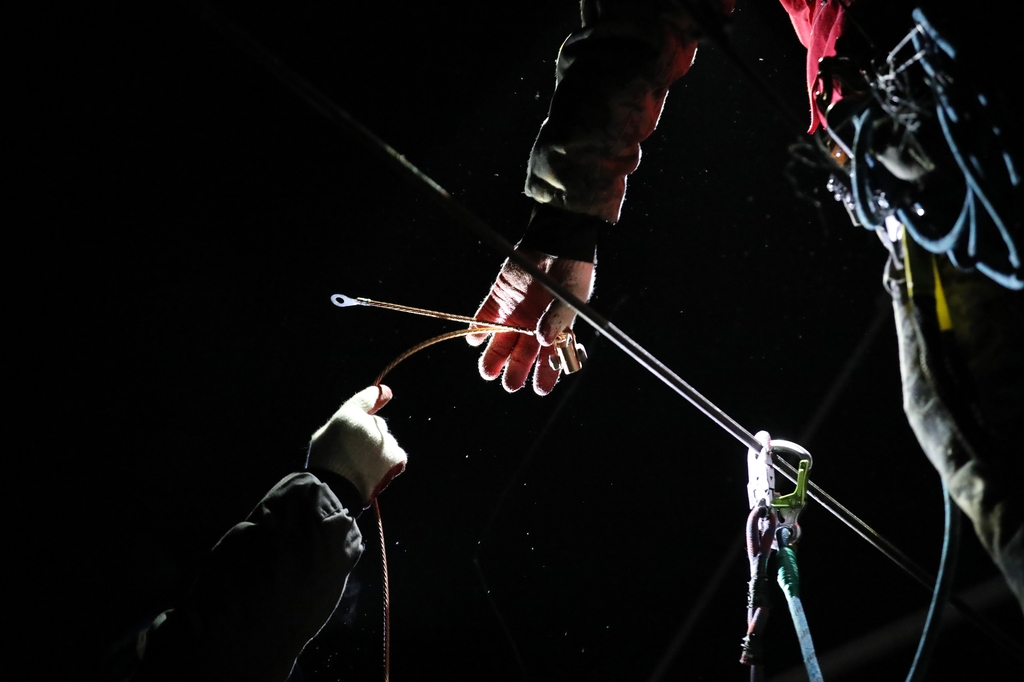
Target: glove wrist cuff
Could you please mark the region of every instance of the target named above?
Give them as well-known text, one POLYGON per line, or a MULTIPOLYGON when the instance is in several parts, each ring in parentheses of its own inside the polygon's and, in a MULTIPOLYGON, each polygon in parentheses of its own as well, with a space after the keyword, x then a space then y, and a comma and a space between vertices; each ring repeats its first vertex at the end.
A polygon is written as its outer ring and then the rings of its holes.
POLYGON ((322 468, 336 473, 351 482, 358 490, 364 504, 372 500, 374 496, 382 490, 390 479, 404 471, 405 459, 385 448, 374 451, 358 449, 351 451, 325 451, 311 445, 309 453, 307 468, 322 468))
POLYGON ((598 217, 586 214, 576 213, 545 204, 537 203, 534 208, 526 233, 517 247, 541 252, 549 255, 591 263, 595 262, 597 241, 601 232, 610 224, 598 217))

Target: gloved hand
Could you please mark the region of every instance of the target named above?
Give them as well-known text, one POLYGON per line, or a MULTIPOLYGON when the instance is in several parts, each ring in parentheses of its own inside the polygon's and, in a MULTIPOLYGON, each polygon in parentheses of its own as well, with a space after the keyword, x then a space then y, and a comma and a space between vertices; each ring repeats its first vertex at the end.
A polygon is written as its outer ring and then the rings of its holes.
MULTIPOLYGON (((488 295, 474 316, 478 320, 534 329, 536 333, 532 336, 513 332, 495 333, 480 357, 479 368, 481 376, 487 380, 495 380, 500 374, 505 391, 514 392, 523 387, 532 367, 534 392, 541 396, 550 393, 560 376, 560 370, 551 368, 550 359, 556 354, 552 344, 560 333, 573 327, 576 315, 573 310, 553 297, 540 283, 513 261, 506 259, 488 295)), ((581 300, 588 301, 593 289, 595 270, 594 263, 553 256, 534 250, 517 248, 524 254, 581 300)), ((466 336, 471 346, 480 346, 490 334, 482 333, 466 336)))
POLYGON ((313 435, 309 449, 308 466, 331 470, 352 482, 361 493, 364 503, 368 504, 398 475, 404 471, 408 456, 390 433, 384 420, 373 415, 392 398, 392 391, 385 385, 364 388, 345 402, 326 424, 313 435))

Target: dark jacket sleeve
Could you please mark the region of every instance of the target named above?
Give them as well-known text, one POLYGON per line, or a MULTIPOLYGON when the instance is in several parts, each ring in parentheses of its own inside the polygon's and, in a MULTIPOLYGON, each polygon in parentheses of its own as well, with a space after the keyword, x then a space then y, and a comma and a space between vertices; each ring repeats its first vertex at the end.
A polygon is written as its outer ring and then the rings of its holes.
MULTIPOLYGON (((562 44, 557 60, 556 85, 548 115, 539 133, 530 156, 525 192, 539 203, 617 223, 626 187, 626 177, 636 169, 640 160, 640 143, 655 130, 670 84, 688 71, 697 50, 693 20, 675 3, 664 0, 631 1, 619 0, 585 0, 581 4, 583 25, 562 44)), ((732 10, 733 0, 723 0, 724 12, 732 10)))
POLYGON ((355 519, 361 509, 357 490, 345 479, 326 472, 290 474, 270 490, 245 521, 230 529, 213 549, 187 604, 169 613, 162 623, 147 633, 142 663, 133 681, 197 679, 286 681, 301 650, 332 615, 343 593, 348 576, 363 551, 363 541, 355 519))

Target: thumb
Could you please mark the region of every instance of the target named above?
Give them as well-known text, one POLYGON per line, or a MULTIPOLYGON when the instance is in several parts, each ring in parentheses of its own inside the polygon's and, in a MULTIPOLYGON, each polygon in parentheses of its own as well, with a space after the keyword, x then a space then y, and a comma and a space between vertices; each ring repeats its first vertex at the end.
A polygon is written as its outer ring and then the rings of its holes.
MULTIPOLYGON (((568 290, 583 302, 589 301, 594 285, 596 268, 594 264, 570 259, 558 259, 551 270, 552 276, 561 281, 568 290)), ((557 336, 566 329, 572 327, 577 311, 556 298, 538 325, 541 345, 550 346, 557 336)))
POLYGON ((367 414, 373 414, 389 402, 393 395, 391 389, 384 385, 374 385, 366 388, 357 393, 348 400, 346 404, 349 406, 356 407, 367 414))
POLYGON ((381 409, 392 399, 393 395, 392 391, 387 385, 380 384, 378 386, 380 392, 374 405, 368 412, 371 416, 381 409))

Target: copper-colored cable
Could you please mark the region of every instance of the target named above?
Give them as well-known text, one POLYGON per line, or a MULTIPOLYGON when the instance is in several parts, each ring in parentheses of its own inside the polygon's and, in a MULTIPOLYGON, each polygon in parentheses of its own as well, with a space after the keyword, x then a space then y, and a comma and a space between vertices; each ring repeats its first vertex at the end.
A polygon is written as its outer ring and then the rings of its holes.
POLYGON ((385 537, 384 534, 381 514, 378 501, 376 496, 373 500, 373 507, 376 514, 381 553, 382 580, 383 584, 383 626, 384 650, 383 654, 384 682, 389 682, 390 654, 390 615, 389 584, 385 537))
MULTIPOLYGON (((532 334, 533 330, 497 324, 482 323, 470 317, 416 308, 396 304, 380 302, 362 298, 354 299, 339 294, 332 297, 332 301, 341 308, 353 305, 368 305, 458 322, 466 322, 477 326, 445 333, 422 342, 403 352, 383 369, 375 380, 374 385, 379 386, 387 374, 403 361, 417 352, 442 341, 478 333, 505 333, 510 332, 528 334, 532 334)), ((386 545, 381 514, 378 502, 374 497, 373 506, 377 520, 378 532, 380 540, 383 602, 383 628, 384 650, 383 654, 384 682, 389 682, 390 672, 390 613, 389 582, 386 545)))
MULTIPOLYGON (((373 507, 376 514, 378 530, 380 541, 383 594, 383 620, 384 642, 383 664, 384 668, 384 682, 389 682, 390 666, 390 617, 389 582, 385 538, 380 510, 377 498, 373 498, 373 507)), ((449 332, 429 339, 414 346, 401 354, 384 368, 375 380, 374 385, 379 386, 387 374, 403 361, 420 350, 443 341, 476 333, 493 333, 513 331, 523 333, 533 333, 526 330, 515 329, 504 326, 488 325, 449 332)))
POLYGON ((453 331, 431 338, 412 347, 401 354, 384 368, 373 384, 378 387, 387 374, 403 361, 417 352, 437 343, 447 340, 479 333, 499 333, 512 331, 520 333, 533 333, 528 331, 499 325, 488 325, 453 331))
POLYGON ((362 297, 353 298, 342 294, 336 294, 331 297, 332 303, 339 307, 368 306, 386 309, 450 321, 466 323, 475 326, 485 326, 498 328, 502 331, 532 334, 532 329, 479 320, 474 317, 426 309, 370 299, 362 297))

